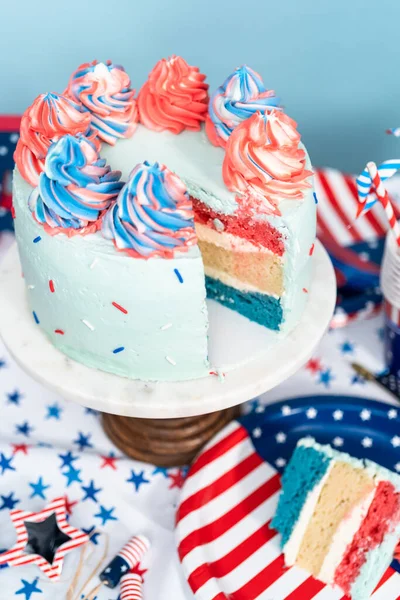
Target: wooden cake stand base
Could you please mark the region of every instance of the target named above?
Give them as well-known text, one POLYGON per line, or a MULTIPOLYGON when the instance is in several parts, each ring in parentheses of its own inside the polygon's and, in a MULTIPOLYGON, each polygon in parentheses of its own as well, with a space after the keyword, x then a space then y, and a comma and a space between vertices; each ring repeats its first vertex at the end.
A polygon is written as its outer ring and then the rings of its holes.
POLYGON ((113 443, 123 452, 130 457, 142 461, 149 462, 162 467, 172 467, 190 464, 202 447, 221 429, 229 422, 240 415, 240 405, 204 415, 183 418, 159 419, 134 418, 104 413, 102 417, 104 430, 113 443))
POLYGON ((55 348, 36 324, 29 309, 16 246, 10 249, 0 267, 0 333, 10 353, 22 368, 39 382, 65 398, 103 413, 104 429, 113 442, 128 456, 160 466, 177 466, 189 463, 204 444, 231 420, 238 416, 241 404, 270 390, 291 376, 308 360, 330 322, 334 307, 336 294, 336 281, 330 260, 320 243, 316 242, 313 258, 314 270, 306 307, 298 325, 286 335, 274 332, 249 321, 233 311, 208 300, 210 323, 209 351, 210 363, 216 367, 220 365, 221 376, 210 375, 196 380, 151 382, 129 379, 87 367, 67 357, 55 348))

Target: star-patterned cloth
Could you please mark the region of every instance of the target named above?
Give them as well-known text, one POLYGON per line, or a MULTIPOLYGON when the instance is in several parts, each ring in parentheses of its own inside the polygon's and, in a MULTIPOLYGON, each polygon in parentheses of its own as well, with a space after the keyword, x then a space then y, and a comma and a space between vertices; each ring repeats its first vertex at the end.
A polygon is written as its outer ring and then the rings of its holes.
MULTIPOLYGON (((133 535, 143 533, 151 541, 151 550, 141 565, 149 570, 145 575, 143 594, 146 600, 157 600, 166 594, 175 600, 192 600, 193 596, 184 578, 177 555, 174 532, 175 512, 185 473, 184 469, 164 469, 128 459, 108 440, 95 411, 65 401, 37 383, 20 370, 0 341, 0 547, 3 552, 15 544, 15 533, 9 515, 10 510, 19 509, 34 512, 40 511, 54 498, 65 496, 70 525, 88 534, 90 541, 79 581, 83 583, 101 560, 107 539, 109 546, 108 552, 98 572, 111 560, 133 535)), ((346 328, 328 332, 310 361, 295 375, 257 400, 247 402, 247 408, 262 412, 264 403, 288 399, 286 410, 290 411, 290 399, 300 395, 344 394, 391 401, 391 395, 372 383, 365 381, 352 370, 351 362, 358 362, 374 372, 383 369, 382 321, 380 316, 367 321, 353 324, 346 328)), ((33 565, 0 569, 0 588, 4 597, 22 600, 51 600, 64 597, 79 564, 81 550, 77 549, 66 556, 60 581, 52 583, 33 565)), ((117 600, 120 590, 104 588, 99 591, 97 600, 117 600)), ((278 432, 276 442, 285 444, 285 432, 278 432)), ((366 409, 361 417, 368 428, 369 415, 366 409)), ((343 416, 338 408, 332 417, 339 422, 343 416)), ((99 580, 95 579, 87 585, 86 592, 90 591, 99 580)), ((340 449, 342 441, 338 435, 332 443, 340 449)), ((366 434, 363 442, 367 450, 370 436, 366 434)), ((313 419, 315 415, 310 407, 308 418, 313 419)), ((400 436, 392 442, 400 446, 400 436)), ((389 411, 397 412, 395 405, 389 411)))

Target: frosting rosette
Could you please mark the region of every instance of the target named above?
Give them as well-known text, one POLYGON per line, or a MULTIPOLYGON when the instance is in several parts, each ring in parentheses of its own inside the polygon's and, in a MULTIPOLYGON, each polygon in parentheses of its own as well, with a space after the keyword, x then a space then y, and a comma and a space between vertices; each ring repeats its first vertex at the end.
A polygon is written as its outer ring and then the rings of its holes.
POLYGON ((30 107, 24 113, 21 120, 20 135, 14 155, 14 159, 19 171, 24 179, 33 186, 38 186, 40 173, 44 170, 44 161, 50 145, 61 137, 67 134, 75 135, 80 133, 85 134, 90 134, 90 116, 86 113, 81 105, 64 96, 53 93, 46 93, 38 96, 30 107))
POLYGON ((280 100, 273 90, 267 90, 259 74, 248 66, 244 65, 237 68, 215 92, 210 99, 206 124, 206 132, 213 145, 225 147, 227 141, 235 127, 248 118, 257 111, 266 112, 274 110, 280 110, 280 100))
POLYGON ((181 57, 173 56, 167 59, 160 60, 152 70, 147 81, 140 90, 138 97, 139 116, 141 123, 150 129, 158 132, 166 130, 179 135, 183 130, 200 131, 201 123, 206 120, 208 97, 208 86, 205 82, 205 75, 201 74, 198 68, 190 65, 181 57))
POLYGON ((94 62, 82 64, 72 75, 66 91, 67 95, 82 103, 86 110, 90 112, 92 125, 100 139, 112 145, 120 138, 128 138, 132 136, 137 126, 138 118, 137 103, 135 97, 135 90, 131 88, 131 82, 129 77, 122 66, 117 66, 109 61, 102 63, 94 62))
POLYGON ((107 239, 113 240, 116 249, 123 251, 136 258, 148 258, 157 256, 167 258, 173 258, 175 251, 187 251, 189 247, 197 242, 194 226, 192 203, 183 183, 176 175, 164 166, 157 163, 151 164, 146 161, 137 165, 133 170, 128 181, 120 192, 116 203, 107 211, 102 220, 102 234, 107 239))
POLYGON ((306 169, 306 152, 299 147, 300 139, 296 122, 281 111, 272 111, 269 115, 258 112, 237 126, 230 136, 226 146, 226 152, 223 164, 223 179, 229 190, 236 192, 239 204, 242 209, 250 209, 256 207, 266 213, 280 214, 278 204, 283 199, 289 199, 298 200, 302 199, 304 190, 310 188, 311 184, 306 180, 313 173, 306 169))
POLYGON ((38 187, 33 190, 29 199, 29 207, 37 221, 43 225, 48 233, 52 234, 61 233, 71 236, 77 233, 82 234, 91 233, 100 228, 99 216, 116 198, 123 185, 119 180, 121 176, 120 171, 112 171, 104 159, 100 158, 97 148, 93 141, 80 134, 76 136, 66 135, 51 146, 47 154, 44 167, 44 172, 40 175, 38 187))

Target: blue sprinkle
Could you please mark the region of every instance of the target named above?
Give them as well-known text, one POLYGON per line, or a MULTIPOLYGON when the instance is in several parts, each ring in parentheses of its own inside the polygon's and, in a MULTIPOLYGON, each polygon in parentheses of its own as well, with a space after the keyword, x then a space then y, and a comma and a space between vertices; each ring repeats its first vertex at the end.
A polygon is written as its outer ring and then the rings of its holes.
POLYGON ((183 283, 183 279, 178 269, 175 268, 174 271, 180 283, 183 283))
POLYGON ((313 196, 315 201, 315 204, 318 204, 318 200, 317 196, 315 192, 313 192, 313 196))
POLYGON ((42 239, 41 236, 37 236, 37 237, 33 239, 33 243, 37 244, 35 243, 37 243, 42 239))
POLYGON ((39 320, 35 311, 33 311, 33 314, 32 312, 35 321, 37 325, 38 323, 39 325, 39 320))
POLYGON ((115 354, 119 353, 125 350, 125 348, 123 347, 119 347, 115 348, 112 352, 115 354))

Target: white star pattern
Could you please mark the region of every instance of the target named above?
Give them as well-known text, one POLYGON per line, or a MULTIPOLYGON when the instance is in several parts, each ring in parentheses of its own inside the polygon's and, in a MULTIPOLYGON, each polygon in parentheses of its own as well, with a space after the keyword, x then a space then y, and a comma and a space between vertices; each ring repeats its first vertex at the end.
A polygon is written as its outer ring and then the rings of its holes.
POLYGON ((337 447, 342 447, 344 443, 344 442, 343 438, 339 437, 335 437, 333 441, 333 445, 337 447))
POLYGON ((127 565, 122 565, 121 568, 121 572, 125 572, 128 568, 127 565))
POLYGON ((286 405, 284 405, 281 410, 283 416, 290 416, 292 412, 292 410, 290 406, 286 405))
POLYGON ((361 443, 364 448, 369 448, 373 446, 373 441, 370 437, 366 437, 362 439, 361 443))
POLYGON ((19 138, 19 134, 17 133, 12 133, 9 138, 9 139, 11 143, 15 143, 17 142, 19 138))
POLYGON ((360 414, 360 418, 364 421, 367 421, 371 419, 371 411, 367 409, 363 409, 360 414))
POLYGON ((388 411, 388 417, 389 419, 393 419, 397 418, 398 413, 396 409, 392 409, 388 411))
POLYGON ((275 436, 276 438, 276 442, 281 444, 286 442, 287 436, 284 432, 280 432, 275 436))
POLYGON ((393 447, 398 448, 396 447, 400 447, 400 436, 396 435, 391 440, 391 444, 392 442, 393 447))
POLYGON ((366 252, 361 252, 359 255, 359 259, 365 262, 367 262, 369 259, 369 254, 366 252))
POLYGON ((284 458, 280 457, 277 459, 276 459, 275 463, 277 467, 284 467, 286 464, 286 460, 284 458))
POLYGON ((335 410, 333 414, 333 416, 334 420, 338 421, 343 419, 343 411, 341 410, 335 410))
POLYGON ((263 405, 258 405, 255 410, 256 413, 261 413, 265 411, 265 406, 263 405))
POLYGON ((260 427, 256 427, 253 431, 253 437, 256 438, 260 438, 262 434, 262 431, 260 427))
POLYGON ((400 462, 398 462, 394 467, 396 471, 400 473, 400 462))
POLYGON ((7 146, 0 146, 0 156, 4 156, 7 155, 8 151, 8 150, 7 146))
POLYGON ((315 419, 318 413, 318 412, 315 408, 311 407, 306 411, 306 415, 308 419, 315 419))

